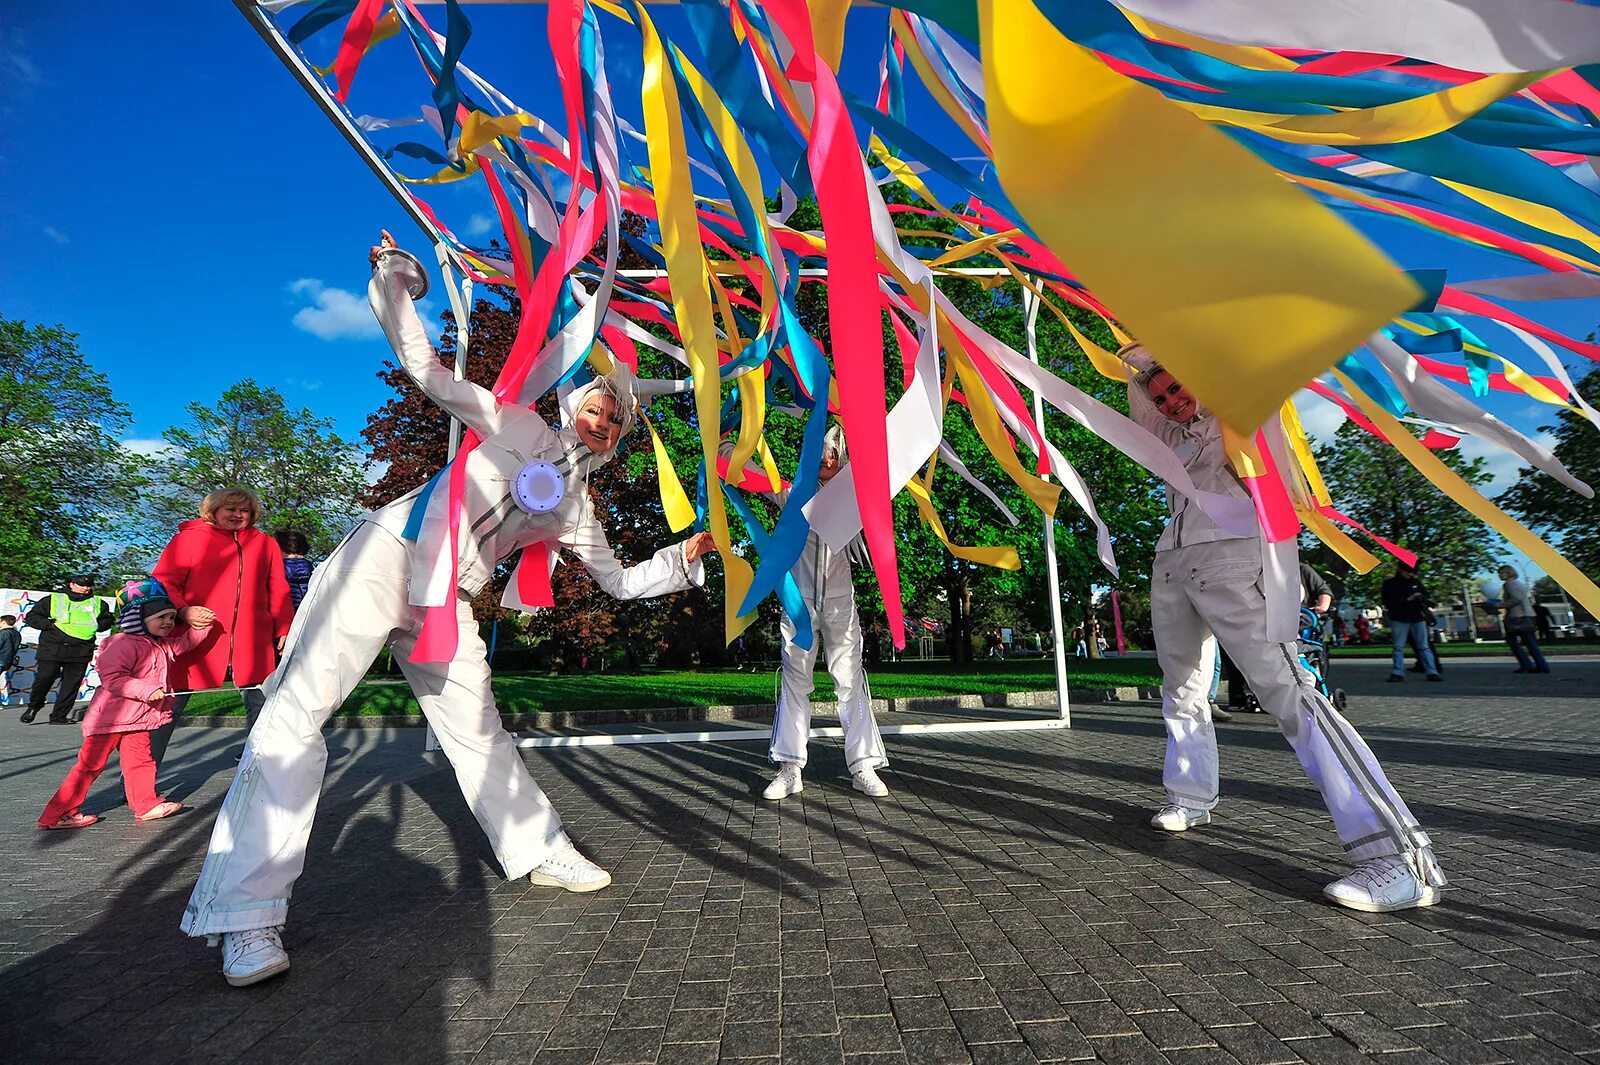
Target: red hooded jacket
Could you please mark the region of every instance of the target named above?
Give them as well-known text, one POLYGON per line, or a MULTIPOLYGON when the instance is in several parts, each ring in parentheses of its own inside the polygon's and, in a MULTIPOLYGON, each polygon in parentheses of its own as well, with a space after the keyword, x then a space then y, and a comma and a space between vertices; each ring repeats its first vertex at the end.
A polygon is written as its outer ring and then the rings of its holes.
POLYGON ((163 551, 152 573, 180 609, 199 605, 214 611, 217 620, 196 646, 179 657, 171 668, 170 691, 219 687, 231 666, 235 686, 252 686, 264 680, 276 666, 276 638, 287 634, 294 615, 281 552, 274 538, 253 527, 234 533, 221 530, 203 519, 185 521, 163 551))

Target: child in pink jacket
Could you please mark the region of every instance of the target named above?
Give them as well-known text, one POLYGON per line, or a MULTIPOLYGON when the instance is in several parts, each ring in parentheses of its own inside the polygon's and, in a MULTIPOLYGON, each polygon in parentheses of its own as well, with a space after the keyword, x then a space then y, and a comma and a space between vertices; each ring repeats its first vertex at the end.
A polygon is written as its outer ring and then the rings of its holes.
POLYGON ((119 749, 127 802, 139 822, 167 817, 183 808, 178 802, 164 801, 155 793, 156 764, 151 751, 151 732, 172 720, 172 699, 167 674, 173 659, 197 643, 210 622, 179 628, 176 607, 158 581, 150 580, 130 584, 117 596, 120 633, 108 637, 97 653, 97 666, 101 683, 80 725, 85 738, 77 760, 38 822, 40 829, 73 829, 95 824, 100 817, 79 812, 90 788, 107 766, 111 753, 119 749))

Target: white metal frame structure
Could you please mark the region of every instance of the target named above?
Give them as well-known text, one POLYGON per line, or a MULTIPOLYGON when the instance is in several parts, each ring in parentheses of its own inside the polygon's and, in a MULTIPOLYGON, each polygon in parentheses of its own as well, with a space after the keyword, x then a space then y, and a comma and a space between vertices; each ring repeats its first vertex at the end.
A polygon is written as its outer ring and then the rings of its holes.
MULTIPOLYGON (((236 6, 310 97, 433 244, 457 327, 456 378, 463 378, 469 337, 472 280, 433 221, 415 205, 399 178, 365 138, 346 109, 332 95, 256 0, 233 0, 236 6), (463 275, 459 285, 455 278, 458 267, 463 275)), ((967 722, 934 722, 880 725, 879 732, 889 735, 1065 729, 1071 727, 1063 622, 1053 520, 1046 516, 1043 525, 1051 606, 1058 714, 1054 716, 967 722)), ((688 731, 522 736, 518 747, 537 748, 601 746, 766 739, 767 733, 757 728, 688 731)), ((1024 287, 1028 357, 1037 364, 1036 326, 1039 309, 1038 294, 1024 287)), ((1004 269, 952 268, 948 273, 972 276, 1011 276, 1004 269)), ((451 418, 448 455, 453 459, 461 437, 460 423, 451 418)), ((811 728, 812 738, 842 738, 842 727, 811 728)), ((1045 422, 1042 396, 1034 395, 1035 419, 1042 433, 1045 422)), ((425 750, 439 748, 431 726, 426 731, 425 750)), ((662 271, 618 271, 627 276, 664 276, 662 271)), ((808 274, 825 275, 825 270, 806 270, 808 274)))

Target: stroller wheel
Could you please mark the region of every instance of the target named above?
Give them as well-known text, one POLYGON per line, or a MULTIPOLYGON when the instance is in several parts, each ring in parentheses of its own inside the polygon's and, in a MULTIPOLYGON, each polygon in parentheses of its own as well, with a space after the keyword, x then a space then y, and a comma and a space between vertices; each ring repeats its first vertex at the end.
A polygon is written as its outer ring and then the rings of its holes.
POLYGON ((1348 700, 1346 691, 1341 688, 1335 688, 1332 692, 1332 702, 1335 708, 1342 713, 1346 709, 1348 700))

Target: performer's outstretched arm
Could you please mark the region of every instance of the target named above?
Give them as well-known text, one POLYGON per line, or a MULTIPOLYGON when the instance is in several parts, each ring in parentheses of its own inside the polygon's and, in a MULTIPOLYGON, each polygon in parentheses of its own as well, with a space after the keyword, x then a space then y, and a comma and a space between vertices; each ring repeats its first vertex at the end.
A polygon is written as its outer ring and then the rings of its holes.
POLYGON ((699 533, 684 541, 663 547, 645 562, 632 566, 623 566, 610 545, 600 524, 591 514, 572 534, 562 537, 561 544, 576 554, 603 590, 612 597, 621 600, 654 597, 704 585, 703 554, 715 548, 708 533, 699 533))
POLYGON ((441 363, 416 312, 412 296, 413 286, 425 280, 414 260, 404 254, 399 255, 386 231, 383 244, 372 249, 373 273, 368 289, 369 303, 404 370, 436 405, 485 437, 498 430, 502 419, 498 402, 489 391, 467 380, 456 380, 452 371, 441 363))

